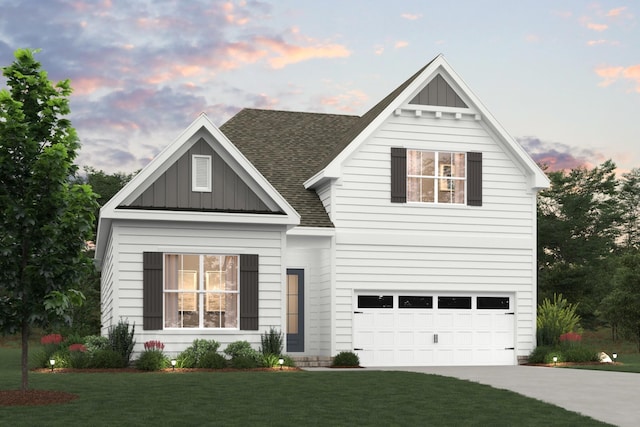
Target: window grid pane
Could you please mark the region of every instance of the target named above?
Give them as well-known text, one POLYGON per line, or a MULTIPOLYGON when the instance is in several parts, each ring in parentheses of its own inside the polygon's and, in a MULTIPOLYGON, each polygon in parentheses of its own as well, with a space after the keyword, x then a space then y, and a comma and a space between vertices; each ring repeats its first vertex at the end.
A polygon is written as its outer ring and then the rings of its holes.
POLYGON ((438 152, 414 150, 407 150, 407 201, 411 202, 432 203, 465 204, 466 170, 466 153, 454 152, 438 152))

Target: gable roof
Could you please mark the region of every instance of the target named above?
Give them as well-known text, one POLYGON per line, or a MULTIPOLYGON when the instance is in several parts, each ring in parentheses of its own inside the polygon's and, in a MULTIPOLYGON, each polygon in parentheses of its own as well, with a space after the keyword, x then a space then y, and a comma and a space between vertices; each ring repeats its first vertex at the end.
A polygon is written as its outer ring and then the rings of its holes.
POLYGON ((332 153, 338 145, 361 119, 356 116, 253 109, 243 109, 219 128, 240 150, 287 200, 301 216, 300 226, 311 227, 334 227, 316 191, 304 188, 304 182, 323 165, 324 159, 332 157, 332 153))
POLYGON ((433 79, 440 75, 445 75, 469 101, 468 110, 477 111, 490 130, 494 132, 503 143, 505 147, 514 157, 528 177, 532 189, 548 188, 549 184, 548 178, 521 146, 515 141, 489 112, 462 79, 452 68, 441 54, 440 54, 392 92, 364 115, 354 127, 336 147, 331 156, 327 158, 316 174, 305 182, 305 188, 314 188, 328 179, 336 179, 340 177, 341 165, 395 110, 414 99, 418 89, 425 86, 433 79))
POLYGON ((169 145, 163 150, 127 184, 101 208, 96 241, 96 260, 102 260, 112 221, 119 219, 174 221, 219 222, 278 224, 296 227, 300 222, 300 216, 288 202, 256 168, 203 113, 169 145), (131 209, 141 195, 181 158, 188 149, 203 140, 213 148, 261 200, 268 207, 270 212, 261 213, 203 210, 150 209, 143 206, 131 209))

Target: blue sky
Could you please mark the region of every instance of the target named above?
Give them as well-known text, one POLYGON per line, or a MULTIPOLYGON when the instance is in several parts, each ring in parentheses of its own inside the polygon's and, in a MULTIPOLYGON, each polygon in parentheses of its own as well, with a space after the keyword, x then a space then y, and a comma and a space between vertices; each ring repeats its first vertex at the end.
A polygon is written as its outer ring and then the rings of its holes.
POLYGON ((453 2, 432 1, 344 0, 303 1, 125 0, 1 0, 0 5, 0 66, 10 65, 16 47, 42 48, 37 57, 53 80, 72 79, 71 118, 84 145, 76 162, 110 172, 131 172, 142 167, 204 111, 218 126, 244 107, 360 115, 441 52, 494 116, 535 158, 558 168, 595 165, 612 158, 622 172, 640 166, 640 3, 628 1, 534 1, 460 0, 453 2))

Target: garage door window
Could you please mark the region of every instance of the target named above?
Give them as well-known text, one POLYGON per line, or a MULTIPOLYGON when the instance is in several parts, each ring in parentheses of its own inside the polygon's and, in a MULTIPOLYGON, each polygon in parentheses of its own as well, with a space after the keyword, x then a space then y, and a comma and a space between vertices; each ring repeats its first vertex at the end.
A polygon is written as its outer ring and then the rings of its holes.
POLYGON ((429 296, 399 296, 399 308, 404 309, 429 309, 433 308, 433 297, 429 296))
POLYGON ((393 308, 393 296, 389 295, 382 296, 374 295, 359 295, 358 298, 358 308, 393 308))
POLYGON ((484 309, 489 310, 493 309, 504 310, 509 310, 509 297, 477 297, 477 309, 484 309))
POLYGON ((471 297, 438 297, 438 309, 471 309, 471 297))

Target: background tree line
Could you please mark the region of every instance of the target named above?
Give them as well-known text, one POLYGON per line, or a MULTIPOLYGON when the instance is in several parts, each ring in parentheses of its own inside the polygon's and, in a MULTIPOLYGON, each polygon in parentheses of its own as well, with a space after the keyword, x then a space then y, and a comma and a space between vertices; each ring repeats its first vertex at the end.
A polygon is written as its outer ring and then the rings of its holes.
POLYGON ((538 194, 537 236, 538 240, 538 302, 561 293, 571 303, 578 304, 577 311, 582 318, 583 327, 592 328, 605 325, 611 326, 614 340, 620 332, 637 339, 640 347, 640 169, 636 168, 627 173, 616 176, 616 165, 609 160, 591 169, 583 167, 565 171, 547 171, 552 186, 538 194))

